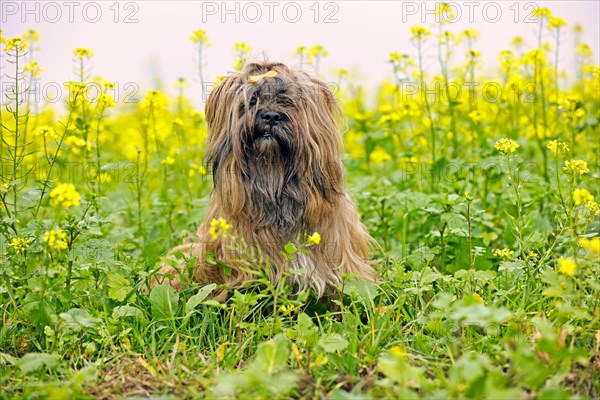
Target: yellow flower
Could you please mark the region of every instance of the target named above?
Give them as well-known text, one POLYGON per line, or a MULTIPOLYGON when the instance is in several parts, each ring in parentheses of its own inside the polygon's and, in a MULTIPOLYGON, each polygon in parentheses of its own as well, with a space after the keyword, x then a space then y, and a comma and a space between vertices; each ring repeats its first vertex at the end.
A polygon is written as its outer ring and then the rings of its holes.
POLYGON ((174 87, 178 89, 183 89, 187 87, 187 83, 184 77, 179 77, 176 82, 175 81, 174 87))
POLYGON ((600 237, 595 237, 591 239, 581 238, 578 240, 579 244, 585 249, 598 255, 600 255, 600 237))
POLYGON ((569 111, 575 111, 579 106, 579 102, 580 102, 579 98, 569 96, 565 98, 559 98, 557 101, 558 107, 560 110, 569 111))
POLYGON ((584 43, 578 43, 576 47, 576 53, 584 58, 591 58, 593 54, 593 53, 590 47, 584 43))
POLYGON ((506 155, 510 154, 515 152, 518 147, 520 147, 520 145, 515 141, 511 139, 503 138, 502 137, 495 145, 495 147, 501 154, 506 155))
POLYGON ((552 13, 551 12, 548 8, 542 7, 537 7, 533 12, 533 16, 540 19, 544 18, 548 18, 552 17, 552 13))
POLYGON ((217 239, 220 233, 224 236, 226 236, 228 231, 233 227, 229 224, 227 222, 224 218, 220 218, 217 220, 218 219, 213 219, 210 224, 211 226, 209 233, 213 239, 217 239))
POLYGON ((2 43, 2 44, 6 42, 6 39, 4 33, 2 29, 0 29, 0 43, 2 43))
POLYGON ((108 183, 112 181, 112 178, 110 174, 106 172, 103 172, 96 176, 94 180, 100 183, 108 183))
POLYGON ((161 164, 166 165, 166 166, 173 165, 175 163, 175 159, 173 157, 169 156, 167 156, 163 161, 162 159, 161 164))
POLYGON ((442 14, 448 19, 453 19, 455 16, 453 11, 449 4, 444 2, 440 2, 442 3, 436 3, 436 9, 435 14, 438 15, 442 15, 442 14))
POLYGON ((81 60, 85 58, 91 58, 94 54, 92 51, 86 48, 76 48, 71 52, 78 58, 81 60))
POLYGON ((217 85, 223 82, 226 76, 224 75, 217 75, 215 78, 215 85, 217 85))
POLYGON ((52 127, 45 125, 37 128, 34 132, 34 136, 41 136, 54 140, 58 139, 60 136, 52 127))
POLYGON ((471 49, 469 49, 467 53, 467 56, 471 58, 479 58, 481 55, 482 54, 478 51, 471 49))
POLYGON ((471 28, 464 30, 461 34, 461 36, 467 39, 475 39, 479 37, 479 33, 476 29, 471 28))
POLYGON ((382 149, 378 147, 373 151, 371 152, 370 157, 371 162, 375 163, 376 164, 380 164, 391 159, 392 157, 386 152, 382 149))
POLYGON ((115 101, 113 97, 105 93, 100 93, 96 99, 96 101, 101 108, 110 108, 115 106, 115 101))
POLYGON ((94 82, 98 83, 106 89, 112 89, 116 87, 116 84, 107 80, 100 76, 94 78, 94 82))
POLYGON ((589 172, 589 170, 586 162, 582 160, 571 160, 569 161, 565 161, 565 163, 564 170, 572 174, 577 174, 582 175, 589 172))
POLYGON ((311 47, 308 51, 308 62, 311 63, 313 62, 311 61, 318 57, 325 57, 328 55, 328 51, 323 48, 324 47, 320 45, 316 45, 311 47))
POLYGON ((559 17, 552 17, 549 22, 548 27, 551 28, 555 28, 557 29, 562 27, 566 25, 566 21, 563 19, 559 17))
POLYGON ((69 91, 69 96, 67 101, 69 106, 74 107, 80 104, 87 99, 87 95, 89 91, 89 87, 85 83, 81 82, 76 82, 70 81, 65 84, 69 91))
POLYGON ((289 315, 294 308, 294 306, 290 304, 286 305, 282 305, 279 307, 279 311, 286 315, 289 315))
POLYGON ((30 72, 32 77, 40 76, 39 75, 41 71, 42 73, 42 69, 37 62, 38 61, 30 61, 30 62, 25 65, 24 64, 23 70, 26 72, 30 72))
POLYGON ((427 28, 420 26, 414 26, 410 28, 412 35, 410 39, 413 40, 421 40, 431 35, 431 33, 427 28))
POLYGON ((156 110, 163 109, 167 102, 166 96, 159 91, 155 90, 150 90, 146 96, 143 100, 140 105, 143 109, 150 110, 148 109, 156 110))
POLYGON ((586 189, 575 189, 573 193, 573 197, 575 204, 575 205, 579 205, 583 203, 591 202, 594 200, 594 196, 586 189))
POLYGON ((201 175, 205 175, 207 174, 207 170, 205 166, 193 163, 190 165, 190 169, 188 173, 189 177, 192 177, 198 174, 201 175))
POLYGON ((321 237, 319 233, 318 232, 314 232, 313 234, 308 236, 307 239, 307 246, 310 246, 317 245, 320 243, 321 239, 321 237))
POLYGON ((553 140, 548 143, 547 148, 551 150, 553 152, 558 155, 560 155, 569 151, 569 148, 567 144, 563 142, 558 142, 557 140, 553 140))
POLYGON ((25 238, 16 237, 12 239, 9 245, 9 246, 13 248, 15 252, 19 254, 23 254, 31 242, 30 240, 25 238))
POLYGON ((82 149, 86 148, 88 152, 92 148, 91 143, 72 135, 65 138, 64 143, 73 153, 73 154, 78 155, 82 153, 82 149))
POLYGON ((391 52, 393 53, 389 53, 389 58, 391 62, 399 62, 403 58, 403 54, 401 54, 397 52, 391 52))
POLYGON ((516 36, 511 42, 511 43, 514 47, 518 47, 523 45, 525 42, 525 40, 520 36, 516 36))
POLYGON ((30 29, 24 33, 23 38, 29 42, 39 42, 40 38, 40 37, 39 33, 36 30, 30 29))
POLYGON ((205 30, 197 30, 196 31, 195 30, 190 38, 193 43, 199 44, 201 45, 208 44, 208 36, 205 30))
POLYGON ((512 256, 514 252, 507 248, 503 248, 505 249, 496 249, 494 253, 497 257, 504 259, 507 259, 511 257, 512 256))
POLYGON ((472 293, 471 296, 472 299, 476 301, 476 302, 481 304, 485 304, 485 302, 482 297, 478 294, 476 293, 472 293))
POLYGON ((408 356, 409 353, 407 351, 405 346, 397 345, 393 346, 389 349, 389 352, 395 359, 400 360, 406 360, 408 356))
POLYGON ((22 54, 28 47, 28 41, 21 37, 14 37, 16 38, 9 39, 5 44, 4 52, 8 54, 9 52, 13 51, 18 54, 22 54))
POLYGON ((306 46, 302 45, 298 46, 297 46, 293 54, 291 55, 298 57, 304 57, 308 49, 306 46))
POLYGON ((558 271, 564 275, 573 276, 576 269, 576 264, 572 259, 568 258, 562 258, 558 260, 559 267, 558 271))
POLYGON ((54 229, 45 233, 43 241, 47 243, 49 247, 58 250, 63 250, 68 248, 68 244, 66 239, 68 234, 60 229, 54 229))
POLYGON ((537 65, 539 63, 544 63, 546 60, 546 56, 543 49, 542 49, 536 48, 538 49, 533 49, 531 50, 523 56, 522 61, 525 64, 533 65, 537 65))
POLYGON ((464 194, 465 199, 469 202, 471 202, 473 199, 472 195, 467 191, 465 191, 464 194))
POLYGON ((600 214, 600 206, 597 202, 593 201, 589 201, 587 202, 586 203, 586 207, 590 214, 593 216, 600 214))
POLYGON ((50 199, 50 203, 54 206, 60 204, 65 208, 67 208, 80 205, 80 195, 75 189, 74 184, 58 183, 56 187, 49 193, 50 199))
POLYGON ((481 113, 479 111, 475 110, 470 113, 469 112, 469 116, 474 122, 478 122, 481 121, 483 117, 481 113))
POLYGON ((240 42, 238 42, 234 44, 233 49, 235 52, 242 53, 247 53, 251 51, 252 49, 250 45, 246 43, 240 42))

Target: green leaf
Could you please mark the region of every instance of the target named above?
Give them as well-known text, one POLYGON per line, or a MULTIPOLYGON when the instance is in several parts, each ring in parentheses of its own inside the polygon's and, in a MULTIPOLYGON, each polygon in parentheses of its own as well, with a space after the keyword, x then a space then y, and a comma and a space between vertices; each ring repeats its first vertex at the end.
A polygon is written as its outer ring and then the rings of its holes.
POLYGON ((377 365, 377 369, 381 371, 386 376, 392 380, 405 387, 417 388, 421 387, 423 382, 425 381, 424 370, 421 368, 411 366, 405 356, 396 355, 391 352, 389 352, 380 358, 377 365))
POLYGON ((462 215, 457 213, 450 212, 446 212, 441 215, 441 221, 447 223, 449 229, 468 229, 467 219, 462 215))
POLYGON ((15 357, 11 355, 4 353, 0 353, 0 366, 6 365, 8 364, 13 365, 17 363, 18 361, 19 360, 15 357))
MULTIPOLYGON (((477 270, 490 270, 493 266, 494 255, 491 250, 484 243, 482 239, 478 237, 472 238, 474 268, 477 270), (481 253, 477 254, 475 252, 477 246, 483 249, 481 253)), ((461 269, 470 269, 469 244, 469 239, 466 237, 455 237, 450 240, 448 244, 454 248, 456 253, 456 260, 454 268, 449 268, 449 272, 454 272, 461 269)))
POLYGON ((348 346, 349 342, 340 335, 335 333, 325 335, 319 339, 318 344, 325 352, 329 353, 333 353, 337 351, 341 351, 345 350, 348 346))
POLYGON ((421 246, 414 250, 407 256, 406 261, 411 267, 413 270, 420 271, 430 262, 433 260, 437 252, 436 250, 425 246, 421 246))
POLYGON ((163 284, 162 285, 156 286, 149 295, 149 300, 152 307, 152 315, 154 319, 173 319, 177 308, 178 300, 178 294, 176 290, 169 285, 163 284))
POLYGON ((66 326, 74 330, 81 330, 81 328, 89 328, 97 326, 101 320, 92 316, 87 310, 75 308, 63 313, 62 312, 59 316, 65 323, 66 326))
POLYGON ((107 284, 109 288, 109 297, 113 300, 118 301, 124 301, 127 295, 133 288, 130 283, 126 278, 119 274, 115 273, 108 274, 108 279, 107 284))
POLYGON ((25 297, 22 303, 23 309, 28 311, 30 321, 35 324, 47 325, 52 323, 52 318, 55 317, 55 312, 50 301, 40 293, 28 293, 25 297))
POLYGON ((571 397, 568 392, 560 388, 556 387, 547 387, 540 391, 537 400, 569 400, 571 397))
POLYGON ((113 309, 112 317, 118 319, 127 317, 131 316, 138 320, 146 320, 145 315, 142 310, 134 306, 130 305, 124 305, 122 306, 118 306, 113 309))
POLYGON ((375 283, 370 281, 353 281, 347 283, 344 287, 344 294, 357 298, 364 304, 372 304, 374 299, 379 294, 380 290, 379 286, 375 283))
POLYGON ((186 303, 185 310, 186 314, 193 312, 197 305, 201 304, 205 299, 209 296, 216 286, 217 285, 213 283, 205 286, 200 289, 197 294, 194 295, 189 298, 186 303))
POLYGON ((17 365, 25 375, 26 374, 33 372, 42 368, 45 368, 49 370, 53 370, 57 369, 60 365, 60 359, 57 355, 44 353, 29 353, 24 355, 21 359, 17 361, 17 365))
POLYGON ((494 307, 489 307, 483 304, 476 303, 468 305, 464 305, 470 299, 465 299, 461 304, 455 304, 456 308, 449 314, 450 318, 458 322, 465 324, 478 324, 484 326, 491 323, 500 323, 512 315, 510 311, 504 308, 494 307))
POLYGON ((318 336, 318 329, 315 325, 311 317, 304 313, 300 313, 298 316, 296 330, 295 329, 296 338, 301 341, 307 344, 307 346, 311 347, 317 342, 318 336))
POLYGON ((287 341, 282 334, 278 334, 270 341, 260 344, 256 353, 256 358, 253 363, 249 368, 253 369, 256 368, 267 374, 271 375, 286 368, 289 355, 289 347, 287 341))
POLYGON ((288 242, 284 247, 285 252, 289 255, 291 255, 296 254, 297 250, 295 246, 292 242, 288 242))

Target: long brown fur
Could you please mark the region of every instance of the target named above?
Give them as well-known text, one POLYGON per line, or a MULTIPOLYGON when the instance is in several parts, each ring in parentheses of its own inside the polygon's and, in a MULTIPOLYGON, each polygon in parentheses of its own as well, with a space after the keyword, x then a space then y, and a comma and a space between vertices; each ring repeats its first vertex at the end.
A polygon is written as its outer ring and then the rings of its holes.
MULTIPOLYGON (((209 129, 206 146, 206 157, 212 170, 214 187, 207 217, 197 231, 197 241, 176 247, 169 254, 182 253, 196 258, 193 280, 201 284, 218 283, 233 288, 242 286, 255 277, 243 261, 246 251, 260 256, 262 267, 266 269, 272 282, 279 282, 287 271, 302 269, 306 271, 285 278, 300 291, 311 289, 320 297, 342 281, 343 275, 354 275, 363 279, 376 280, 369 254, 373 241, 364 226, 344 184, 342 162, 342 113, 333 95, 324 83, 302 71, 291 69, 280 63, 248 63, 241 72, 228 75, 210 95, 206 107, 206 117, 209 129), (284 245, 289 242, 300 244, 314 231, 321 235, 321 244, 310 247, 310 254, 297 254, 294 261, 287 260, 282 254, 284 245), (233 244, 230 236, 220 235, 214 240, 209 233, 211 220, 223 218, 230 224, 237 241, 233 244), (269 138, 260 137, 269 128, 262 117, 267 111, 280 113, 284 121, 272 127, 269 138), (232 269, 227 273, 220 267, 206 261, 208 251, 213 251, 215 258, 232 269), (278 75, 249 82, 250 77, 267 73, 274 70, 278 75)), ((163 272, 173 272, 171 268, 165 267, 163 272)), ((176 279, 169 283, 179 286, 176 279)))

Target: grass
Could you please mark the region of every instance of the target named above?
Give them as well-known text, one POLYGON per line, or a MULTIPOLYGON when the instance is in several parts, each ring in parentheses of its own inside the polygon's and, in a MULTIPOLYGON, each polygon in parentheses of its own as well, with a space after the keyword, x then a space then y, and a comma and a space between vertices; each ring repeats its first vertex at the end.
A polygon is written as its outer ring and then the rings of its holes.
MULTIPOLYGON (((539 9, 539 35, 530 47, 517 38, 513 49, 500 53, 495 77, 483 75, 475 30, 453 35, 441 24, 437 39, 425 28, 412 28, 415 55, 390 53, 393 81, 383 81, 372 100, 344 69, 337 72, 338 96, 349 123, 345 134, 347 181, 356 198, 365 224, 381 247, 375 255, 382 283, 346 282, 339 289, 343 296, 318 300, 310 293, 293 294, 293 288, 272 284, 263 276, 221 304, 209 298, 214 286, 191 288, 178 292, 168 286, 142 290, 157 268, 157 260, 170 248, 190 237, 204 216, 212 183, 202 159, 206 128, 203 111, 195 109, 186 97, 185 80, 177 81, 178 95, 170 99, 161 91, 150 91, 136 104, 114 104, 115 86, 106 80, 87 76, 94 55, 87 49, 76 49, 77 81, 70 84, 65 114, 32 104, 28 88, 40 78, 33 54, 40 37, 32 30, 20 38, 4 39, 3 71, 15 84, 1 113, 0 238, 2 258, 0 269, 0 382, 3 398, 112 398, 126 396, 189 398, 519 398, 528 399, 597 398, 600 394, 599 256, 600 246, 598 210, 599 150, 599 67, 591 65, 592 51, 580 41, 575 48, 578 64, 568 75, 558 68, 560 31, 568 28, 544 9, 539 9), (451 91, 449 82, 463 86, 470 79, 481 84, 473 97, 451 91), (423 59, 437 46, 440 76, 424 69, 423 59), (467 63, 454 63, 453 54, 466 50, 467 63), (435 93, 423 95, 438 82, 435 93), (428 87, 408 85, 427 81, 428 87)), ((317 64, 327 53, 320 47, 296 49, 297 57, 317 64)), ((251 50, 247 44, 235 45, 236 68, 242 65, 251 50)), ((192 38, 205 57, 208 35, 198 30, 192 38)))

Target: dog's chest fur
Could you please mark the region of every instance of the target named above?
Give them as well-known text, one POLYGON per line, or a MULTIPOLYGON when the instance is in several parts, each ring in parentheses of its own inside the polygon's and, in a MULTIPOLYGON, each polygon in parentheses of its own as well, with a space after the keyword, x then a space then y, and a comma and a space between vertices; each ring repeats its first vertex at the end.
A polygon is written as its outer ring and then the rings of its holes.
POLYGON ((304 213, 306 198, 306 194, 302 192, 300 182, 301 178, 297 172, 292 171, 290 167, 291 163, 279 154, 270 153, 259 156, 254 159, 247 178, 250 190, 250 210, 249 215, 255 222, 256 227, 268 229, 275 231, 281 239, 292 240, 302 231, 306 229, 304 218, 304 213))

